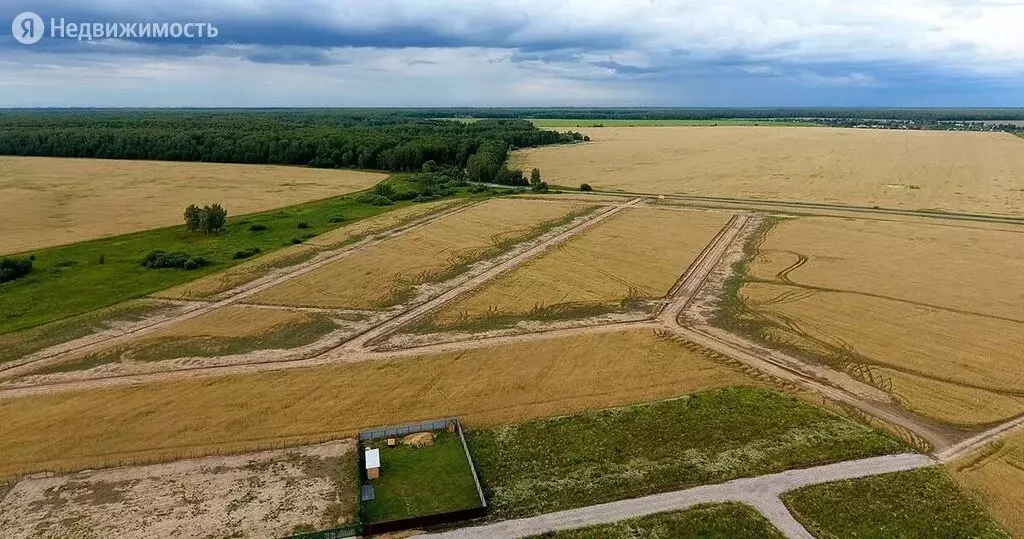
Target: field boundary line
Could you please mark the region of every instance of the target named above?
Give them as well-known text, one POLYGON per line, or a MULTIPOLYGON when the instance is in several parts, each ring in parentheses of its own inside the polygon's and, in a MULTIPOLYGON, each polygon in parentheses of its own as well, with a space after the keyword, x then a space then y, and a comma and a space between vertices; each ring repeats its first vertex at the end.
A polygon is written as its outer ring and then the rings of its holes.
POLYGON ((948 463, 965 456, 1001 438, 1012 434, 1019 430, 1024 429, 1024 415, 987 430, 975 436, 960 442, 936 454, 937 458, 944 463, 948 463))

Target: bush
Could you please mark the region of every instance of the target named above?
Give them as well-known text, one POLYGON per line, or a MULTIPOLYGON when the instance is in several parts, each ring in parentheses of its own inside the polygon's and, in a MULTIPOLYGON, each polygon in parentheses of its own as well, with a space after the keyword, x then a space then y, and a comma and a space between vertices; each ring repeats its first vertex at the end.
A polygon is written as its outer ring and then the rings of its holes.
POLYGON ((359 197, 357 201, 364 204, 368 204, 374 206, 389 206, 394 204, 393 200, 387 197, 375 194, 367 194, 359 197))
POLYGON ((258 223, 254 223, 256 224, 252 224, 249 228, 249 231, 256 232, 258 232, 268 230, 268 226, 264 224, 258 223))
POLYGON ((300 222, 296 225, 298 229, 309 229, 311 225, 307 222, 300 222))
POLYGON ((169 268, 191 270, 210 265, 210 261, 202 257, 183 252, 169 252, 162 250, 154 250, 147 254, 145 258, 140 261, 140 265, 146 268, 153 269, 162 269, 169 268))
POLYGON ((0 260, 0 283, 9 282, 29 274, 32 270, 34 262, 34 257, 24 258, 5 257, 0 260))
POLYGON ((532 190, 536 192, 547 192, 548 190, 548 185, 547 183, 542 181, 532 186, 532 190))
POLYGON ((249 258, 261 252, 261 249, 258 247, 252 247, 247 249, 238 251, 233 255, 233 259, 237 260, 249 258))
POLYGON ((187 207, 184 213, 186 228, 191 232, 202 232, 206 234, 213 234, 225 228, 227 216, 227 211, 219 204, 216 203, 211 205, 200 208, 194 204, 187 207))
POLYGON ((344 222, 344 217, 340 216, 333 216, 327 219, 327 223, 335 224, 344 222))
POLYGON ((300 244, 304 242, 304 240, 299 238, 293 238, 289 241, 292 242, 290 243, 295 245, 300 244))
POLYGON ((580 191, 583 191, 588 192, 593 190, 592 186, 588 183, 584 183, 580 185, 580 191))

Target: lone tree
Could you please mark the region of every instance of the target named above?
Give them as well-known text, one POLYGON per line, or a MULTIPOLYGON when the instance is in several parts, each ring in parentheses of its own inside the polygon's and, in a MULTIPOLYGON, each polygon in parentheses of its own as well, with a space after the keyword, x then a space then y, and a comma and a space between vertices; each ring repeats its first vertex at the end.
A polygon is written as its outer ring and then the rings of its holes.
POLYGON ((214 234, 224 229, 226 225, 227 211, 219 203, 215 203, 201 208, 196 205, 191 205, 185 210, 184 215, 187 230, 191 232, 202 232, 206 234, 214 234))
POLYGON ((535 185, 540 184, 542 180, 541 175, 539 168, 532 168, 530 175, 530 184, 535 185))

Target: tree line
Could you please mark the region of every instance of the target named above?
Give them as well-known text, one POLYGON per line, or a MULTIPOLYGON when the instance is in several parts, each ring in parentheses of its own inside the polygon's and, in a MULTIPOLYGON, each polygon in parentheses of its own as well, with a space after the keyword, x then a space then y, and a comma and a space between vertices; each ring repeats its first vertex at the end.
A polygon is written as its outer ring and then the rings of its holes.
POLYGON ((580 134, 537 129, 528 120, 504 119, 469 122, 423 118, 405 112, 288 110, 276 111, 47 111, 11 111, 0 114, 0 155, 126 159, 313 166, 311 167, 377 169, 393 171, 419 171, 427 161, 440 166, 467 167, 474 155, 487 176, 497 175, 506 160, 510 149, 570 142, 583 139, 580 134))

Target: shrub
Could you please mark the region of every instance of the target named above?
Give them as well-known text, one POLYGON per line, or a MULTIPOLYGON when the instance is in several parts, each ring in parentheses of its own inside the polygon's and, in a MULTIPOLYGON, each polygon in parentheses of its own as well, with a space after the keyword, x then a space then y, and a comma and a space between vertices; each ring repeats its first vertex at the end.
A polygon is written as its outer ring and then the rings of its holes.
POLYGON ((593 190, 592 186, 588 183, 584 183, 580 185, 580 191, 583 191, 588 192, 593 190))
POLYGON ((532 186, 532 190, 536 192, 547 192, 548 190, 548 185, 547 183, 542 181, 532 186))
POLYGON ((233 259, 237 260, 249 258, 261 252, 261 249, 258 247, 252 247, 247 249, 238 251, 233 255, 233 259))
POLYGON ((0 259, 0 283, 9 282, 29 274, 32 270, 34 262, 34 257, 24 258, 5 257, 0 259))
POLYGON ((391 185, 386 183, 377 184, 374 188, 373 194, 390 199, 394 199, 396 196, 396 189, 391 185))
POLYGON ((149 253, 140 261, 140 265, 146 268, 155 269, 173 268, 177 269, 194 270, 211 264, 210 261, 202 257, 183 252, 169 252, 162 250, 154 250, 149 253))
POLYGON ((299 238, 293 238, 290 240, 291 244, 300 244, 304 242, 305 241, 299 238))
POLYGON ((258 232, 268 230, 268 226, 264 224, 260 223, 255 223, 255 224, 250 225, 249 230, 253 232, 258 232))
POLYGON ((227 212, 220 204, 216 203, 211 205, 200 208, 194 204, 187 207, 184 213, 186 228, 191 232, 202 232, 206 234, 213 234, 225 228, 227 216, 227 212))
POLYGON ((328 224, 329 223, 334 224, 340 223, 345 221, 344 217, 340 216, 333 216, 327 219, 328 224))
POLYGON ((101 254, 99 257, 98 262, 98 264, 102 265, 105 264, 105 255, 101 254))
POLYGON ((357 200, 361 203, 375 206, 389 206, 394 204, 393 200, 389 198, 376 194, 368 194, 360 196, 357 200))
POLYGON ((307 222, 300 222, 296 225, 298 229, 309 229, 311 225, 307 222))

